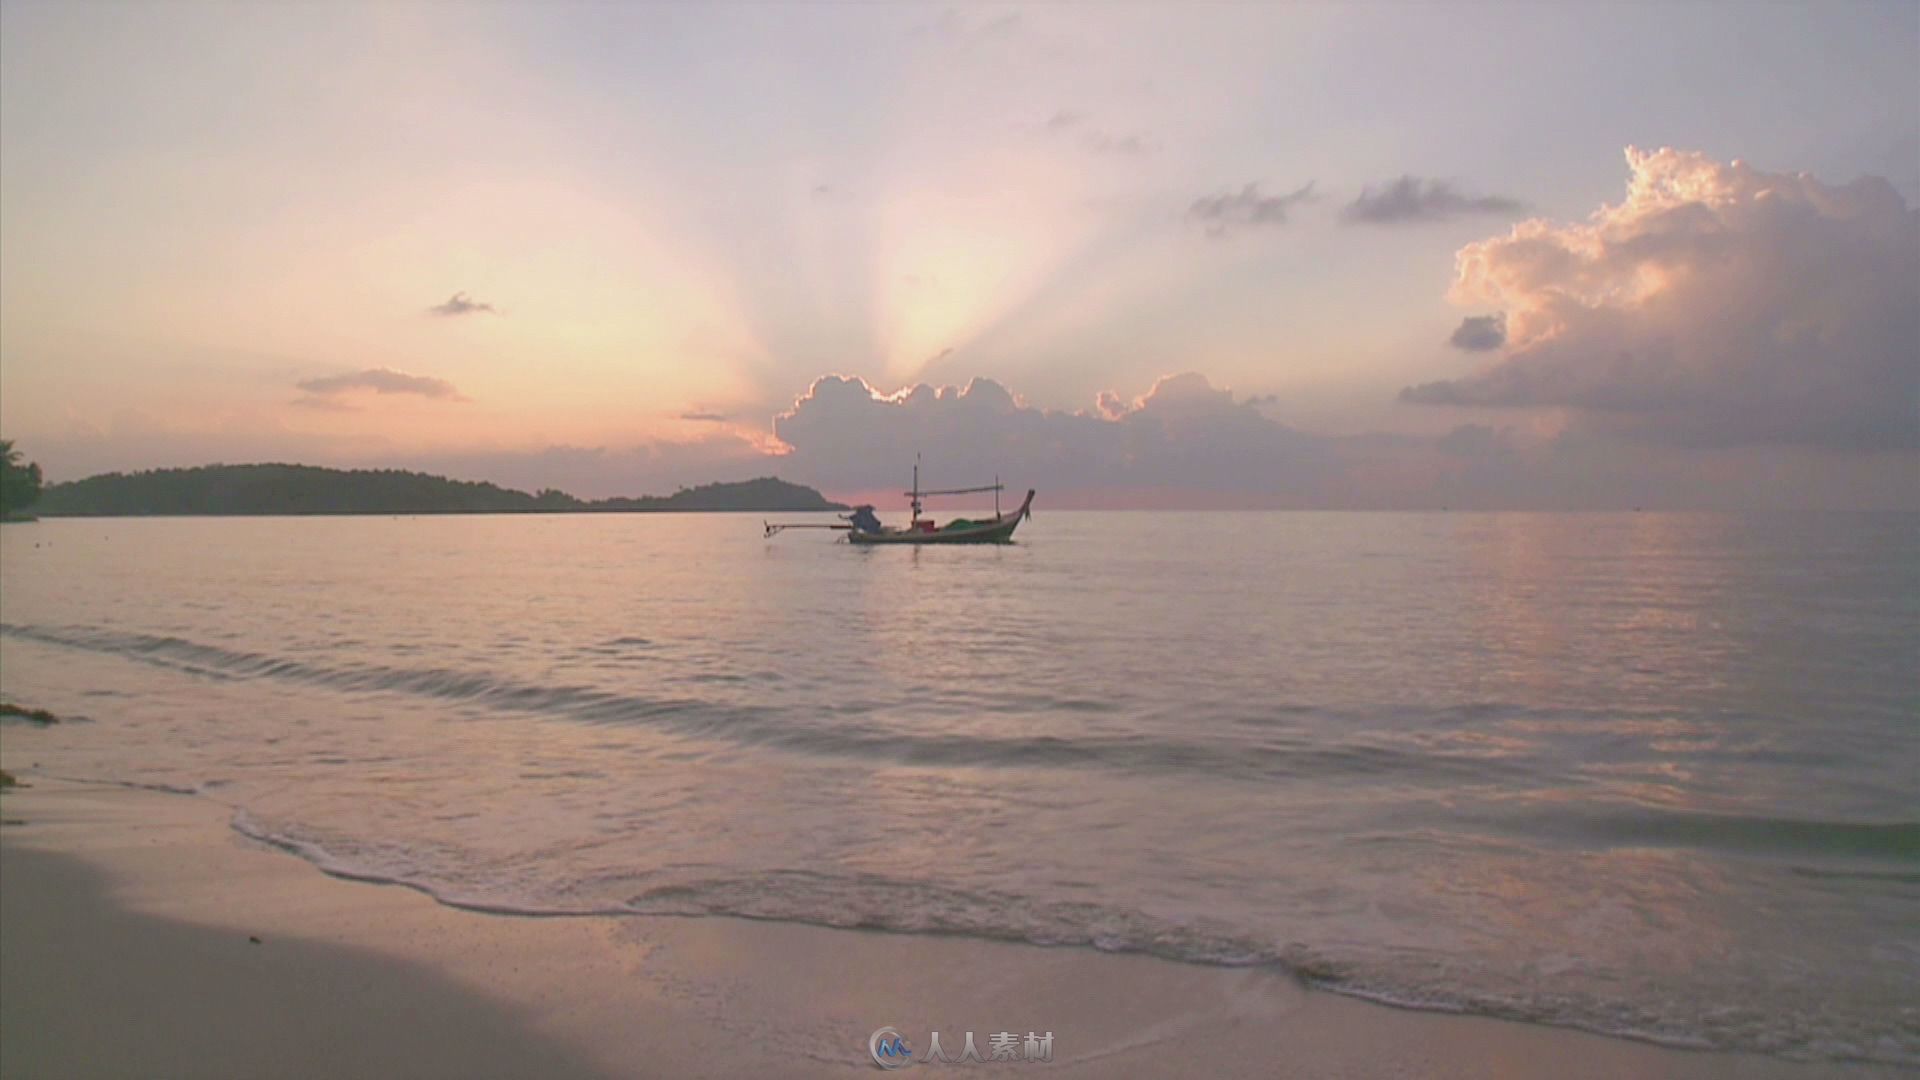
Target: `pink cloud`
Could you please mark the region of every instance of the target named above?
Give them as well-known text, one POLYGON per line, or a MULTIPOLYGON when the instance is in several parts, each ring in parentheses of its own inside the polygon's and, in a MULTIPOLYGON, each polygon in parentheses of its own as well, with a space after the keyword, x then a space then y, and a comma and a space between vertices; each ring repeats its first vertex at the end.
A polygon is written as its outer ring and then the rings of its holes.
POLYGON ((1406 388, 1403 399, 1429 405, 1570 408, 1593 429, 1644 440, 1713 445, 1777 443, 1880 449, 1920 447, 1920 217, 1884 179, 1864 178, 1835 187, 1806 174, 1775 174, 1674 149, 1628 150, 1628 196, 1579 223, 1528 220, 1502 235, 1467 245, 1457 255, 1456 302, 1506 311, 1505 357, 1474 375, 1406 388))

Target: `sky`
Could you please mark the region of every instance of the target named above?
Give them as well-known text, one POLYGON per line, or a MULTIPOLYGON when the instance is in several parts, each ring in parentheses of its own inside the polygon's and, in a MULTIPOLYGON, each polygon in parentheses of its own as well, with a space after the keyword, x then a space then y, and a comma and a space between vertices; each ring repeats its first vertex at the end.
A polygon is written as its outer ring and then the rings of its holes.
POLYGON ((919 454, 933 482, 1042 487, 1042 505, 1135 507, 1920 508, 1920 4, 1900 3, 1313 5, 38 4, 0 1, 0 430, 57 481, 103 471, 262 460, 409 468, 596 497, 774 474, 843 495, 898 491, 919 454))

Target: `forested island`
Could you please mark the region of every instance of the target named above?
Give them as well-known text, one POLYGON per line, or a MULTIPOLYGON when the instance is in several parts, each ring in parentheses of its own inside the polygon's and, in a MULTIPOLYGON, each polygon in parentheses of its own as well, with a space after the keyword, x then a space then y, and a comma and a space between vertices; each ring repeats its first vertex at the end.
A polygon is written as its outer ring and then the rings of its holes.
POLYGON ((534 494, 484 483, 400 470, 345 470, 289 464, 252 464, 163 469, 130 473, 110 473, 44 487, 33 509, 41 516, 417 514, 737 511, 780 512, 846 510, 846 506, 825 499, 817 490, 771 477, 682 488, 671 495, 586 500, 549 488, 534 494))

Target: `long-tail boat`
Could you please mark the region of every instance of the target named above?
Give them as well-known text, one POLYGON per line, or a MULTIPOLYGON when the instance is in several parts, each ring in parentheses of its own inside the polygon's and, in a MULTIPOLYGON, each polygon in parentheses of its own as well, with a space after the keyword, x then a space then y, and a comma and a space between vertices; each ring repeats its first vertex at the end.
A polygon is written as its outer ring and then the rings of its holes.
POLYGON ((915 462, 913 490, 903 493, 909 498, 912 516, 907 527, 887 527, 878 520, 871 505, 858 506, 851 514, 840 515, 847 524, 795 524, 763 523, 767 538, 789 529, 825 529, 845 532, 847 541, 859 545, 898 544, 1011 544, 1014 531, 1021 522, 1030 516, 1035 490, 1029 489, 1021 505, 1009 515, 1000 511, 1000 493, 1006 489, 997 479, 993 485, 954 489, 922 490, 919 485, 919 463, 915 462), (957 518, 940 527, 932 518, 923 516, 924 500, 929 497, 973 494, 993 492, 995 496, 995 511, 992 518, 957 518))

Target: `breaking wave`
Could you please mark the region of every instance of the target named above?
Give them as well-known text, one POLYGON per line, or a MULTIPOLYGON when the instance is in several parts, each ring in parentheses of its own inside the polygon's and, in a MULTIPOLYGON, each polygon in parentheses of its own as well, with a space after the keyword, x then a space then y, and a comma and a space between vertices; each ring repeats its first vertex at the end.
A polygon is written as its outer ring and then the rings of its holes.
MULTIPOLYGON (((1284 942, 1209 919, 1173 920, 1090 902, 1050 901, 997 890, 963 889, 870 873, 776 870, 752 875, 719 876, 646 886, 604 903, 562 904, 542 897, 501 897, 438 882, 418 866, 384 865, 373 853, 347 855, 290 828, 268 828, 243 810, 234 813, 232 828, 249 839, 298 856, 328 875, 365 883, 402 886, 422 893, 449 907, 496 915, 529 917, 729 917, 901 934, 949 935, 1043 947, 1084 947, 1104 952, 1140 954, 1191 965, 1280 968, 1307 986, 1404 1009, 1456 1013, 1564 1027, 1687 1049, 1763 1052, 1796 1059, 1920 1065, 1920 1039, 1898 1040, 1832 1016, 1782 1015, 1681 1000, 1629 1001, 1550 992, 1529 994, 1475 992, 1469 973, 1419 949, 1417 953, 1320 946, 1296 941, 1284 942)), ((385 863, 408 864, 412 856, 402 851, 387 851, 385 863)))

